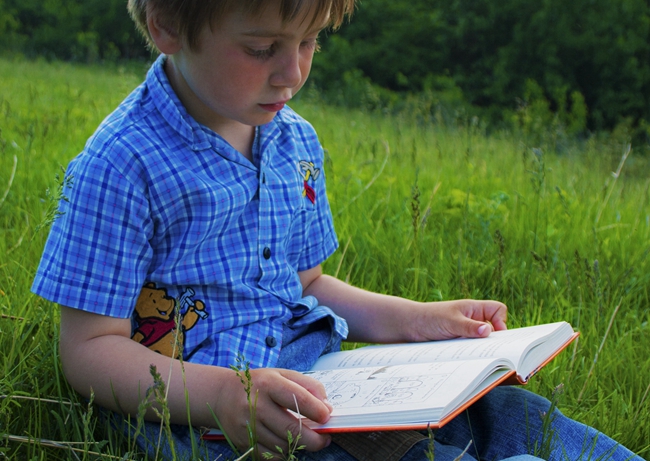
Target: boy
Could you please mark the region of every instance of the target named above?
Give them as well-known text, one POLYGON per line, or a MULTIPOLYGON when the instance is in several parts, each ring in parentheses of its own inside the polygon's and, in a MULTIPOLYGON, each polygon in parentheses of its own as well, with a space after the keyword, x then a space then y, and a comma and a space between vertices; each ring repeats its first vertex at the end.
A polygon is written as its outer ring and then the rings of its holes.
MULTIPOLYGON (((353 9, 355 0, 129 0, 129 10, 148 40, 162 53, 141 85, 107 118, 67 170, 74 184, 65 192, 70 201, 61 203, 62 216, 55 222, 33 287, 35 292, 61 305, 60 351, 63 368, 70 385, 87 397, 93 390, 96 402, 119 413, 135 415, 146 388, 150 386, 149 364, 154 364, 167 382, 169 407, 176 434, 175 444, 181 451, 188 440, 188 408, 193 426, 215 426, 212 410, 235 445, 246 450, 248 405, 240 380, 230 368, 240 353, 252 364, 253 393, 257 393, 256 430, 260 453, 287 449, 287 430, 297 435, 299 423, 286 409, 295 407, 294 397, 302 414, 317 422, 326 422, 331 410, 322 385, 294 370, 307 370, 318 356, 338 348, 342 339, 367 342, 396 342, 488 336, 492 329, 506 329, 506 307, 499 302, 467 300, 426 304, 365 292, 323 274, 320 265, 338 246, 325 191, 322 150, 311 126, 285 106, 306 81, 320 30, 338 26, 353 9), (171 343, 175 329, 180 329, 182 352, 171 343), (184 377, 178 357, 184 358, 184 377)), ((484 424, 471 453, 495 460, 524 453, 529 441, 523 411, 547 410, 547 402, 520 390, 497 390, 473 408, 477 425, 484 424), (495 417, 512 413, 505 423, 495 417)), ((556 420, 563 447, 573 460, 585 441, 594 443, 597 455, 611 452, 619 460, 632 455, 599 434, 559 415, 556 420)), ((329 437, 302 427, 300 443, 307 446, 300 459, 356 459, 329 437)), ((436 459, 453 459, 472 438, 466 423, 459 421, 437 434, 436 459)), ((423 441, 404 443, 404 459, 423 459, 423 441)), ((224 442, 209 445, 211 459, 233 455, 224 442)), ((146 419, 157 421, 151 410, 146 419)))

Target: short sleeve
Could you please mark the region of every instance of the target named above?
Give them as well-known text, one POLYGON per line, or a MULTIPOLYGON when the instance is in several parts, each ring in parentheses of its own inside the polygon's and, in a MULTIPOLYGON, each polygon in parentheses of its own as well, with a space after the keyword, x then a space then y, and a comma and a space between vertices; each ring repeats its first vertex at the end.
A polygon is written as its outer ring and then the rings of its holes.
POLYGON ((65 199, 61 201, 59 210, 61 214, 53 224, 32 288, 35 293, 53 302, 87 311, 115 317, 126 318, 131 316, 133 307, 145 280, 152 253, 149 242, 153 226, 149 217, 145 184, 138 184, 101 157, 82 154, 70 164, 66 173, 69 184, 63 191, 65 199))

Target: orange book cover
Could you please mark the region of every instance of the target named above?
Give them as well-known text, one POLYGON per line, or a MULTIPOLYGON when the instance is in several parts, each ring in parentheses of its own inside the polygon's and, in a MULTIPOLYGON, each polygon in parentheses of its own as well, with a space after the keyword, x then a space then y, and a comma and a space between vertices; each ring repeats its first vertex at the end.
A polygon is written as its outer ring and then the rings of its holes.
MULTIPOLYGON (((305 425, 321 433, 355 432, 435 429, 443 426, 495 387, 501 385, 524 384, 579 336, 565 321, 552 324, 495 332, 487 338, 450 340, 425 343, 371 346, 335 353, 306 373, 324 383, 334 409, 331 420, 324 425, 317 425, 305 419, 305 425), (524 374, 516 371, 520 366, 524 374)), ((201 436, 208 440, 224 439, 220 431, 210 430, 201 436)))

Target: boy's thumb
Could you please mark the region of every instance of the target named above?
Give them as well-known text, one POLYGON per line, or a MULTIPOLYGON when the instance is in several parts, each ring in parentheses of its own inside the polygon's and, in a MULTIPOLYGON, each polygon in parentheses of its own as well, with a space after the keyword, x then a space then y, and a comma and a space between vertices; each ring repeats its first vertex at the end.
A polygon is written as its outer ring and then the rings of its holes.
POLYGON ((476 322, 480 324, 476 330, 476 333, 477 331, 479 337, 485 337, 489 336, 493 329, 492 325, 489 322, 485 323, 481 322, 476 322))
POLYGON ((466 318, 459 326, 461 330, 457 333, 463 337, 472 338, 480 338, 489 336, 493 329, 492 325, 488 322, 483 322, 475 320, 468 318, 466 318))

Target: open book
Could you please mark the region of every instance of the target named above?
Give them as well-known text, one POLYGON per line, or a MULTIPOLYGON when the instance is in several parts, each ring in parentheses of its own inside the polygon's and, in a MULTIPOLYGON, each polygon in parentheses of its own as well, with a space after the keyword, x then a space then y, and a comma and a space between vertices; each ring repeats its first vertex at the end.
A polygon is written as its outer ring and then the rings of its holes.
POLYGON ((341 432, 435 428, 440 427, 496 386, 500 384, 523 384, 578 336, 567 322, 549 324, 494 332, 488 338, 472 339, 458 339, 418 343, 369 346, 322 356, 306 374, 322 382, 327 391, 328 399, 334 408, 329 421, 322 426, 305 419, 303 423, 320 432, 341 432))

